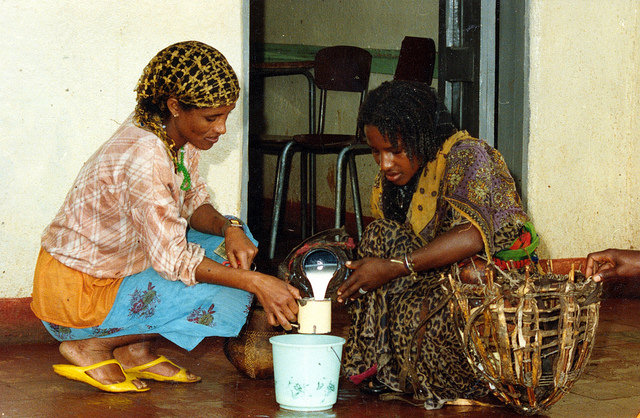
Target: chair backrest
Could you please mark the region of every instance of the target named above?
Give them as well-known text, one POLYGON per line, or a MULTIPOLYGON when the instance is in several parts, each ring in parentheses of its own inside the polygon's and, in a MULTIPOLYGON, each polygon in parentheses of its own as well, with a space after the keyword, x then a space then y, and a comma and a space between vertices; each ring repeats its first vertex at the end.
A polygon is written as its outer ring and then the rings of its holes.
POLYGON ((351 92, 360 93, 360 102, 361 104, 368 89, 372 57, 369 52, 361 48, 353 46, 331 46, 320 50, 315 54, 314 71, 315 85, 320 89, 319 101, 319 115, 316 133, 324 133, 326 114, 327 92, 332 91, 351 92))
POLYGON ((424 82, 431 86, 434 71, 436 52, 434 39, 406 36, 402 42, 398 62, 394 75, 394 80, 417 81, 424 82))
POLYGON ((315 82, 317 87, 324 90, 329 90, 355 92, 362 92, 367 90, 369 81, 372 57, 369 52, 361 48, 353 46, 332 46, 321 49, 315 54, 314 73, 315 82))

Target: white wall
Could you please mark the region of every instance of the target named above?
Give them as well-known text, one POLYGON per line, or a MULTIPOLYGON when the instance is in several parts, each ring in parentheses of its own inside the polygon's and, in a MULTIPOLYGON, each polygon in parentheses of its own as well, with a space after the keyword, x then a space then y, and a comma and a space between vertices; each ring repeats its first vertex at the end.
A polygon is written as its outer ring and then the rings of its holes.
POLYGON ((589 252, 610 247, 640 248, 640 119, 640 2, 633 0, 588 1, 558 0, 546 2, 532 0, 530 4, 530 130, 528 180, 529 211, 543 240, 543 254, 552 257, 584 257, 589 252))
MULTIPOLYGON (((25 297, 31 294, 33 268, 38 251, 41 232, 56 213, 82 164, 100 144, 107 140, 120 122, 126 118, 135 106, 135 85, 145 65, 161 49, 175 42, 194 39, 208 43, 221 51, 235 69, 246 94, 246 3, 242 0, 210 0, 198 2, 143 0, 133 2, 86 0, 81 1, 65 0, 47 1, 21 0, 3 0, 0 4, 0 96, 0 131, 2 170, 0 185, 5 197, 0 200, 0 298, 25 297)), ((245 101, 241 100, 228 121, 228 132, 212 150, 203 154, 202 171, 208 182, 216 205, 222 212, 239 214, 241 210, 242 160, 246 122, 245 101)))

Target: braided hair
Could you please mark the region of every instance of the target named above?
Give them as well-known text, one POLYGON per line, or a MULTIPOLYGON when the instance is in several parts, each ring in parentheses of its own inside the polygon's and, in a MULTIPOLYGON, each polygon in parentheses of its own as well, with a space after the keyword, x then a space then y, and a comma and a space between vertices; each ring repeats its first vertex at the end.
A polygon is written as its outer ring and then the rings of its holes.
POLYGON ((392 146, 396 147, 401 139, 407 157, 411 159, 416 156, 423 165, 435 159, 439 150, 443 144, 456 130, 446 109, 440 104, 434 91, 427 84, 419 82, 394 80, 383 83, 368 94, 360 108, 357 124, 358 134, 363 135, 365 125, 371 125, 376 127, 382 135, 388 139, 392 146))
MULTIPOLYGON (((382 84, 368 94, 359 111, 357 126, 359 136, 364 134, 364 125, 375 126, 395 149, 401 139, 404 151, 409 159, 416 157, 422 167, 434 159, 444 143, 456 130, 446 109, 438 100, 433 90, 426 83, 394 80, 382 84)), ((382 187, 381 208, 385 218, 401 223, 405 222, 410 203, 417 186, 421 170, 419 169, 411 179, 404 185, 399 186, 387 181, 383 176, 380 180, 382 187)))

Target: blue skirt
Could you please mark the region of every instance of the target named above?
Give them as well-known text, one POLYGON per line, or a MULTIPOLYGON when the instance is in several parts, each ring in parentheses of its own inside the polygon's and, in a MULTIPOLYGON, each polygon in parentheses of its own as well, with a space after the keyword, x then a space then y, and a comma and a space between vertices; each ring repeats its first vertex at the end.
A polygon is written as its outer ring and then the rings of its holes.
MULTIPOLYGON (((120 286, 113 306, 102 324, 98 326, 86 328, 70 328, 42 321, 47 330, 59 341, 114 337, 139 334, 159 334, 186 350, 192 350, 206 337, 216 336, 225 337, 237 336, 245 322, 253 301, 253 294, 242 290, 213 284, 199 283, 193 286, 187 286, 180 281, 170 281, 162 278, 154 269, 150 268, 144 271, 124 278, 120 286)), ((190 229, 187 234, 187 240, 203 247, 208 258, 221 263, 227 261, 215 252, 223 255, 222 246, 225 240, 221 237, 206 234, 190 229)), ((257 245, 255 240, 245 225, 246 235, 257 245)))

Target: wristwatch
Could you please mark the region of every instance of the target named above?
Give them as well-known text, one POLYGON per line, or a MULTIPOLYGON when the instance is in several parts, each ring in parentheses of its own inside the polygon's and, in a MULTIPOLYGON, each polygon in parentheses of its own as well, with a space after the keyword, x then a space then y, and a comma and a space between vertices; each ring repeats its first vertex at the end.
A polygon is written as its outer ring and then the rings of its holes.
POLYGON ((226 222, 225 223, 222 228, 222 236, 224 236, 228 227, 236 227, 243 228, 243 223, 239 220, 235 218, 227 218, 226 222))

